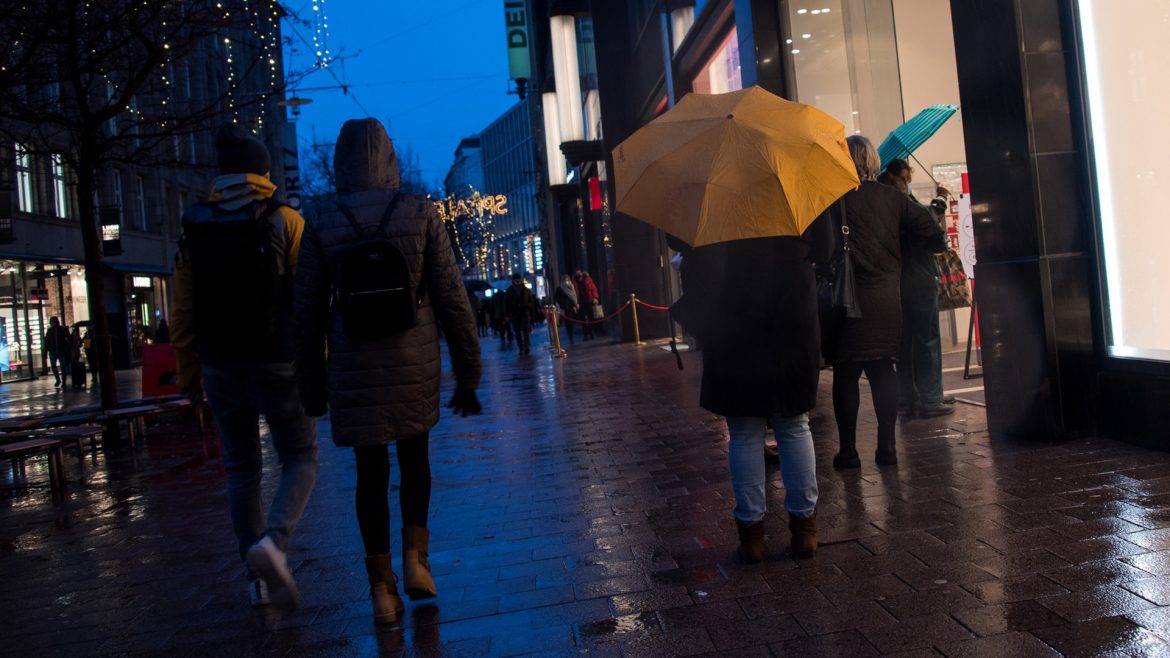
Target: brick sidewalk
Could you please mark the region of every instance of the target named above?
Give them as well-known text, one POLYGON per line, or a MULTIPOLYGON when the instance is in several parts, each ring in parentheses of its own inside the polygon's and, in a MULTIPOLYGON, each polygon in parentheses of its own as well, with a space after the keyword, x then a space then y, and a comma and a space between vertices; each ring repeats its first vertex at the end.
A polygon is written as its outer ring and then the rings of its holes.
POLYGON ((229 525, 218 445, 173 426, 156 428, 137 453, 68 455, 69 499, 56 508, 49 500, 42 463, 29 464, 29 488, 16 488, 5 464, 0 509, 0 615, 4 655, 166 654, 170 655, 550 655, 661 656, 703 654, 763 656, 862 655, 1166 655, 1170 617, 1170 562, 1170 457, 1105 440, 1058 445, 999 444, 988 440, 982 409, 966 405, 952 418, 902 424, 899 467, 879 469, 872 464, 874 426, 868 398, 862 401, 862 471, 841 475, 828 466, 835 448, 826 374, 814 420, 821 491, 822 548, 815 559, 797 564, 782 555, 787 539, 778 472, 771 472, 768 557, 759 567, 737 565, 723 423, 697 407, 698 355, 684 354, 687 370, 678 372, 671 354, 654 347, 577 342, 567 360, 550 359, 538 330, 532 357, 522 358, 484 338, 486 416, 443 419, 433 436, 432 562, 441 596, 431 605, 410 605, 401 627, 376 631, 372 623, 352 502, 354 476, 350 452, 333 447, 322 424, 321 470, 315 493, 290 549, 305 605, 285 618, 249 608, 229 525))

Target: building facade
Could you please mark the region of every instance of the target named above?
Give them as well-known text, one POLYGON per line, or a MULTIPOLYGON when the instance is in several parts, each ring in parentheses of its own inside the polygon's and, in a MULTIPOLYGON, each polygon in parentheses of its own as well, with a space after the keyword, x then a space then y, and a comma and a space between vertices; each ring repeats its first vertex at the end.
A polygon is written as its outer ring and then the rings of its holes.
MULTIPOLYGON (((80 218, 75 182, 58 155, 33 154, 20 143, 0 145, 0 180, 12 193, 0 195, 0 214, 12 218, 0 250, 0 382, 33 378, 44 374, 46 361, 41 344, 50 317, 59 317, 68 327, 90 320, 80 222, 96 220, 105 236, 119 238, 104 257, 102 278, 106 312, 110 323, 115 367, 124 368, 137 364, 141 348, 168 314, 169 283, 184 208, 206 198, 215 172, 214 128, 179 133, 160 144, 168 163, 163 166, 106 165, 98 174, 95 202, 99 217, 80 218)), ((267 31, 216 36, 198 45, 189 57, 166 68, 171 91, 166 101, 179 109, 205 107, 221 99, 219 121, 234 120, 248 127, 267 144, 273 160, 272 178, 292 206, 298 203, 295 132, 281 104, 283 83, 282 58, 279 45, 281 8, 273 2, 274 20, 262 22, 267 31)), ((120 129, 117 118, 106 129, 120 129)))
MULTIPOLYGON (((516 272, 542 276, 545 263, 540 214, 537 199, 538 183, 533 151, 533 141, 528 101, 519 101, 483 130, 479 135, 484 179, 482 193, 486 195, 502 195, 506 197, 506 212, 495 216, 493 222, 494 237, 490 259, 490 277, 494 280, 506 279, 516 272)), ((542 282, 534 290, 539 294, 543 294, 542 282)))
MULTIPOLYGON (((559 15, 589 21, 594 38, 602 153, 590 155, 603 167, 608 151, 687 93, 719 93, 757 84, 783 97, 819 107, 840 120, 848 134, 866 134, 876 143, 929 104, 960 105, 960 112, 915 154, 917 192, 931 192, 931 177, 948 186, 956 198, 949 233, 975 283, 978 334, 969 311, 940 315, 944 337, 981 342, 989 423, 995 436, 1058 441, 1101 433, 1163 449, 1170 448, 1170 425, 1164 400, 1170 387, 1170 302, 1157 288, 1156 251, 1166 230, 1158 212, 1166 137, 1152 127, 1170 94, 1170 82, 1159 68, 1157 26, 1170 19, 1170 7, 1157 0, 1137 0, 1121 12, 1099 0, 632 0, 628 2, 528 2, 527 8, 536 77, 551 69, 559 15)), ((611 224, 617 286, 658 303, 669 303, 677 295, 660 231, 618 214, 611 224)), ((592 74, 578 64, 574 69, 583 87, 592 74)), ((546 187, 550 206, 557 206, 556 183, 546 187)), ((543 100, 538 111, 547 117, 552 106, 543 100)), ((559 140, 572 167, 571 148, 559 140)), ((612 199, 612 180, 602 194, 612 199)), ((556 158, 550 147, 539 154, 556 158)))

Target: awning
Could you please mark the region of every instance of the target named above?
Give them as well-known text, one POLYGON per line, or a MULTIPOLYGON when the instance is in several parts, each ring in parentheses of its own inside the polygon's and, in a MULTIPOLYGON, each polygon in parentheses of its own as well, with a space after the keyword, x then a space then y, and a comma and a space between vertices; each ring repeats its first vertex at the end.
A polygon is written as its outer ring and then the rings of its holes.
POLYGON ((169 276, 172 274, 172 268, 165 266, 145 264, 115 262, 107 261, 102 264, 111 271, 132 274, 153 274, 169 276))

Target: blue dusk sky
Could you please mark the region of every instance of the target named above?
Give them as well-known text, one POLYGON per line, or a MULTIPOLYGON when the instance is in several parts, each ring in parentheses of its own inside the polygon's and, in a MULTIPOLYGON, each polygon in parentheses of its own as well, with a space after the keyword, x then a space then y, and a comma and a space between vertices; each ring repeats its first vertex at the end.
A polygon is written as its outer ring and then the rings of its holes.
MULTIPOLYGON (((503 0, 425 0, 407 1, 325 0, 322 4, 328 18, 327 46, 342 59, 327 70, 315 71, 287 93, 311 100, 295 118, 300 152, 304 154, 312 143, 333 143, 345 120, 371 116, 383 122, 401 155, 407 148, 417 154, 424 183, 441 184, 461 138, 477 134, 519 99, 509 93, 503 0), (341 82, 350 85, 348 96, 336 87, 341 82)), ((314 35, 312 27, 285 21, 285 38, 295 40, 295 52, 286 45, 287 68, 304 71, 312 62, 308 45, 314 35)), ((284 4, 299 17, 311 20, 313 1, 292 0, 284 4)))

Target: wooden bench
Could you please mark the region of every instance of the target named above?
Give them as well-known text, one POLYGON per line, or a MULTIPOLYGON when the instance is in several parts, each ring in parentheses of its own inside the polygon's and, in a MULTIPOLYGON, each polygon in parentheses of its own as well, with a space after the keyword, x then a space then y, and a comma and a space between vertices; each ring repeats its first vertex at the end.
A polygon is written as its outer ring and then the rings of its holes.
POLYGON ((115 409, 93 417, 93 421, 101 423, 112 421, 116 423, 127 421, 128 434, 130 445, 135 447, 139 435, 144 432, 143 420, 149 416, 154 416, 162 412, 162 408, 156 405, 143 405, 131 407, 115 409))
POLYGON ((56 439, 65 444, 76 443, 79 453, 84 449, 86 439, 93 441, 104 432, 104 428, 96 426, 71 426, 73 427, 42 428, 0 435, 0 445, 32 439, 56 439))
POLYGON ((51 488, 53 495, 58 495, 62 490, 64 483, 63 454, 63 444, 61 439, 55 438, 32 438, 23 440, 4 443, 0 444, 0 457, 13 459, 14 476, 18 463, 28 456, 43 453, 47 453, 51 488))

